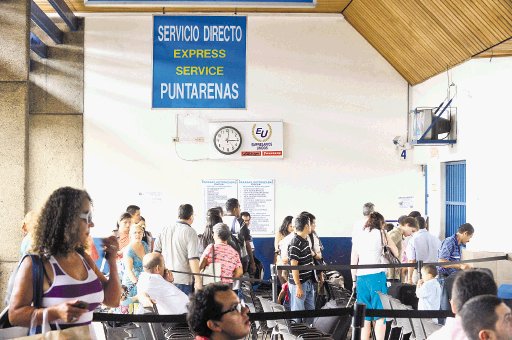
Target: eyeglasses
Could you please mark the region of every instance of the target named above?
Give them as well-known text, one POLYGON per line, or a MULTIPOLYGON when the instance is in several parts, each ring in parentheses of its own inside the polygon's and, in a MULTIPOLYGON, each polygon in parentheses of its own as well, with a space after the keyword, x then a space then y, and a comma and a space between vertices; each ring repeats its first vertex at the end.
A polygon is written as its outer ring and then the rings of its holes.
POLYGON ((85 221, 90 224, 91 222, 92 224, 92 211, 90 211, 86 213, 81 213, 79 214, 79 218, 83 219, 85 221))
POLYGON ((242 313, 242 310, 246 308, 246 305, 244 301, 242 299, 240 302, 231 308, 225 311, 220 313, 219 315, 219 319, 225 314, 235 311, 239 312, 237 313, 242 313))

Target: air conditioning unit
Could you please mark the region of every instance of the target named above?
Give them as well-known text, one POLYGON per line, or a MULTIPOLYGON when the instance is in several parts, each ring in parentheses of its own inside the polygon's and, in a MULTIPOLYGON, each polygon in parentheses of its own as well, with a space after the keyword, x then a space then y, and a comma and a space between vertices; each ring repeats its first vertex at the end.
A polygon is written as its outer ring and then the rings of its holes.
POLYGON ((426 107, 416 108, 409 113, 409 130, 408 140, 411 145, 430 145, 434 144, 439 145, 444 145, 455 144, 457 135, 456 112, 456 107, 448 107, 451 101, 444 108, 440 109, 444 103, 437 107, 426 107))

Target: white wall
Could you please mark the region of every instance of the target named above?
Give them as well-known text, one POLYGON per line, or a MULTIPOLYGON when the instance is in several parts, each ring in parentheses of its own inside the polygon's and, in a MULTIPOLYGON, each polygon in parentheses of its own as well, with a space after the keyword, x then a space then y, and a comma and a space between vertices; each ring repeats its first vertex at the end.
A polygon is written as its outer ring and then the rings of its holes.
MULTIPOLYGON (((510 86, 512 75, 512 58, 480 59, 471 60, 449 71, 450 78, 457 87, 457 94, 452 105, 457 107, 458 135, 456 147, 429 147, 415 148, 414 153, 418 162, 427 163, 429 167, 429 186, 431 223, 439 233, 444 234, 443 198, 442 163, 447 161, 466 160, 467 186, 467 219, 475 228, 475 235, 468 246, 470 250, 511 251, 509 213, 510 194, 512 187, 510 179, 509 142, 512 105, 510 86)), ((448 74, 441 74, 413 88, 413 107, 426 106, 437 106, 446 96, 448 74)))
MULTIPOLYGON (((350 236, 351 223, 360 216, 363 202, 373 201, 388 219, 395 219, 407 211, 398 209, 397 196, 415 196, 416 209, 423 211, 423 181, 420 167, 409 161, 401 161, 391 141, 397 135, 404 135, 406 130, 407 82, 339 15, 308 16, 300 15, 252 15, 248 17, 247 34, 247 110, 151 110, 152 53, 152 17, 143 15, 133 16, 87 16, 85 27, 84 183, 95 202, 96 235, 106 232, 112 228, 119 213, 130 203, 137 203, 137 192, 163 192, 163 200, 150 213, 148 204, 141 206, 151 228, 159 229, 175 220, 178 204, 187 202, 194 205, 196 212, 196 229, 202 231, 204 218, 201 179, 221 178, 230 179, 257 179, 274 178, 276 182, 276 224, 289 214, 294 215, 305 209, 315 213, 321 236, 350 236), (285 158, 281 160, 254 161, 183 161, 176 155, 171 139, 175 132, 175 115, 184 112, 207 116, 212 119, 259 120, 280 119, 284 121, 285 158)), ((181 156, 193 156, 191 150, 183 148, 181 156)))

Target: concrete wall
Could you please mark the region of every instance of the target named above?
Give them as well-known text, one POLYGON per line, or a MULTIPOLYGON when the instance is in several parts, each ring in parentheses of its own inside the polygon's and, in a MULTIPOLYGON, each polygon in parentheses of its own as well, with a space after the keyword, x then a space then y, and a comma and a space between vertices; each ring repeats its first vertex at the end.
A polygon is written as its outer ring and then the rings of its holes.
POLYGON ((22 238, 21 225, 25 212, 40 207, 51 192, 61 186, 83 187, 83 118, 83 28, 76 32, 70 32, 62 22, 58 22, 59 27, 65 32, 63 45, 56 45, 37 27, 31 28, 49 47, 49 59, 42 59, 30 52, 28 42, 30 1, 1 1, 0 6, 0 113, 0 171, 3 185, 0 194, 0 238, 2 242, 2 250, 0 254, 0 296, 3 304, 4 290, 10 274, 19 259, 19 246, 22 238), (32 66, 29 74, 29 56, 32 66))
POLYGON ((81 188, 83 179, 82 173, 83 137, 83 126, 82 115, 31 115, 30 126, 29 161, 27 206, 28 210, 41 208, 47 197, 57 188, 63 186, 69 186, 81 188))
POLYGON ((28 1, 8 0, 0 2, 0 137, 0 172, 3 184, 0 193, 0 239, 2 243, 2 250, 0 254, 0 295, 3 306, 4 289, 10 273, 14 267, 18 258, 19 244, 21 240, 20 223, 25 213, 26 193, 25 187, 27 163, 28 125, 28 66, 29 54, 28 50, 29 10, 30 6, 28 1))
POLYGON ((49 54, 47 59, 43 59, 32 53, 31 57, 32 61, 30 75, 30 126, 29 158, 27 210, 39 208, 54 190, 62 186, 83 187, 83 181, 83 89, 84 57, 83 48, 84 36, 82 20, 78 31, 73 32, 58 18, 53 18, 60 29, 65 32, 63 44, 57 45, 47 38, 36 25, 31 29, 46 42, 49 47, 49 54))

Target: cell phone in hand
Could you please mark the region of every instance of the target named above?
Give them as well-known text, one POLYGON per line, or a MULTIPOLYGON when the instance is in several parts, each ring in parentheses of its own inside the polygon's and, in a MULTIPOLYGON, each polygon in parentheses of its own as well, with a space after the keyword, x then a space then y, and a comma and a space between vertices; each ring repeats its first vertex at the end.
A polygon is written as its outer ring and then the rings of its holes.
POLYGON ((88 309, 89 305, 87 302, 83 301, 79 301, 77 302, 72 306, 83 309, 88 309))

